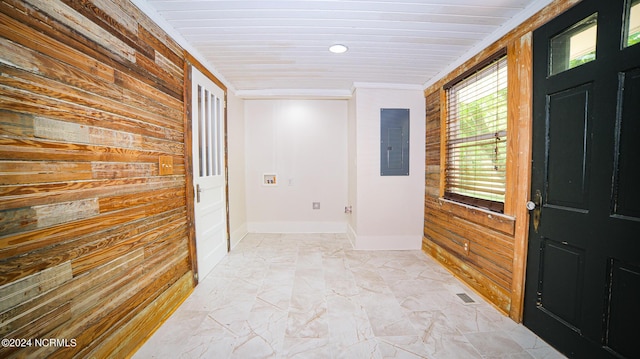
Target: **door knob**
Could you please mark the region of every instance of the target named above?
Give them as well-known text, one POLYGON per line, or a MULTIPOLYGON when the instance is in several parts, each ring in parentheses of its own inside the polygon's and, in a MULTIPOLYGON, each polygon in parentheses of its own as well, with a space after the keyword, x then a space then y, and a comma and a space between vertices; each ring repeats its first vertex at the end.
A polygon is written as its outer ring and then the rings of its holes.
POLYGON ((542 196, 540 190, 536 190, 533 200, 528 201, 526 204, 527 210, 533 211, 532 215, 533 217, 533 223, 534 229, 537 234, 540 222, 542 206, 542 196))

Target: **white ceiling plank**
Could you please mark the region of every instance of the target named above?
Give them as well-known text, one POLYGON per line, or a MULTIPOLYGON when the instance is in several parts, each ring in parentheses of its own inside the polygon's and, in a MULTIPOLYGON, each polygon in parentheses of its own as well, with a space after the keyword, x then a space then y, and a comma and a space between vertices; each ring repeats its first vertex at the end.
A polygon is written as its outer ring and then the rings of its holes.
POLYGON ((542 6, 552 0, 409 0, 303 0, 248 1, 242 0, 133 0, 137 3, 144 3, 144 11, 152 11, 184 42, 222 76, 227 85, 238 92, 251 91, 252 96, 264 91, 269 94, 278 89, 287 92, 297 89, 307 96, 315 89, 349 92, 356 83, 402 83, 414 86, 425 86, 474 51, 499 33, 504 33, 531 14, 532 10, 542 6), (338 55, 328 53, 328 46, 341 42, 350 48, 347 53, 338 55))
POLYGON ((154 7, 159 11, 199 11, 208 10, 223 11, 252 10, 275 11, 307 10, 356 11, 376 11, 385 12, 402 11, 406 12, 419 11, 428 11, 445 12, 447 8, 459 13, 460 8, 474 8, 495 11, 511 10, 519 11, 528 5, 531 1, 489 0, 484 0, 480 3, 476 0, 400 1, 333 1, 327 0, 305 1, 296 0, 284 1, 241 1, 237 0, 227 1, 203 0, 179 0, 173 1, 153 0, 154 7), (185 2, 189 3, 188 7, 184 6, 185 2))
POLYGON ((214 23, 219 26, 224 27, 232 26, 241 27, 248 25, 259 25, 263 23, 271 24, 275 22, 276 24, 288 21, 300 20, 317 22, 328 21, 342 22, 359 21, 399 23, 434 24, 440 23, 457 24, 476 24, 492 26, 498 26, 515 14, 511 12, 492 13, 487 15, 481 15, 469 8, 468 13, 445 14, 439 13, 407 13, 351 12, 313 11, 296 12, 292 11, 284 13, 280 12, 273 12, 273 17, 265 18, 264 11, 252 11, 248 12, 237 11, 231 12, 209 11, 168 11, 165 15, 166 19, 175 24, 187 21, 205 21, 214 23))

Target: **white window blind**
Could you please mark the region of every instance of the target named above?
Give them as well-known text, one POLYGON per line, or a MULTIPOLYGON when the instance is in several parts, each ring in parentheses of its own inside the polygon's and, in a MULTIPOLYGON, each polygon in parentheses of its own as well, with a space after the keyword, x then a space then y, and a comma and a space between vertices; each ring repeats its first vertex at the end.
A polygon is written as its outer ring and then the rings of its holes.
POLYGON ((506 55, 495 59, 488 64, 446 88, 447 110, 445 185, 445 198, 501 212, 503 212, 506 181, 507 112, 507 62, 506 55))

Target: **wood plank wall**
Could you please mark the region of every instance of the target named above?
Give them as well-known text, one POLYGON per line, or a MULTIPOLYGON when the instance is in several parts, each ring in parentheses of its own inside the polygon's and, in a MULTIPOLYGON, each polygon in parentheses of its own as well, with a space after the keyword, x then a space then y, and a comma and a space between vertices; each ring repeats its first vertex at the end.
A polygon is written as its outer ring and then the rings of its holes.
POLYGON ((190 292, 194 285, 188 246, 189 225, 186 202, 184 87, 185 56, 183 49, 128 0, 0 0, 0 338, 44 338, 67 339, 66 346, 13 348, 0 346, 0 357, 124 357, 132 353, 190 292), (161 175, 159 165, 160 158, 174 165, 161 175))
POLYGON ((517 322, 522 321, 522 312, 529 217, 525 206, 530 190, 532 71, 531 35, 533 30, 580 1, 578 0, 556 0, 532 17, 458 68, 425 90, 426 112, 426 161, 424 229, 423 250, 435 258, 453 273, 490 301, 494 306, 517 322), (507 48, 509 78, 508 119, 507 188, 504 214, 499 214, 444 200, 444 140, 445 97, 443 86, 503 48, 507 48))

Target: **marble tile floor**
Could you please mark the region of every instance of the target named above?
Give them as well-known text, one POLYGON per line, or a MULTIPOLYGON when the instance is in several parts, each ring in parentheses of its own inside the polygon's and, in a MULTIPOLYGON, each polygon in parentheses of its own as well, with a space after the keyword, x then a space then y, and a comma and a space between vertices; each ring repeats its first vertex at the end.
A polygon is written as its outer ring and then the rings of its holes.
POLYGON ((136 359, 159 358, 344 358, 448 358, 565 358, 525 328, 501 314, 421 251, 356 251, 344 234, 249 234, 201 281, 192 294, 134 355, 136 359), (457 293, 465 293, 475 301, 466 305, 457 293))

